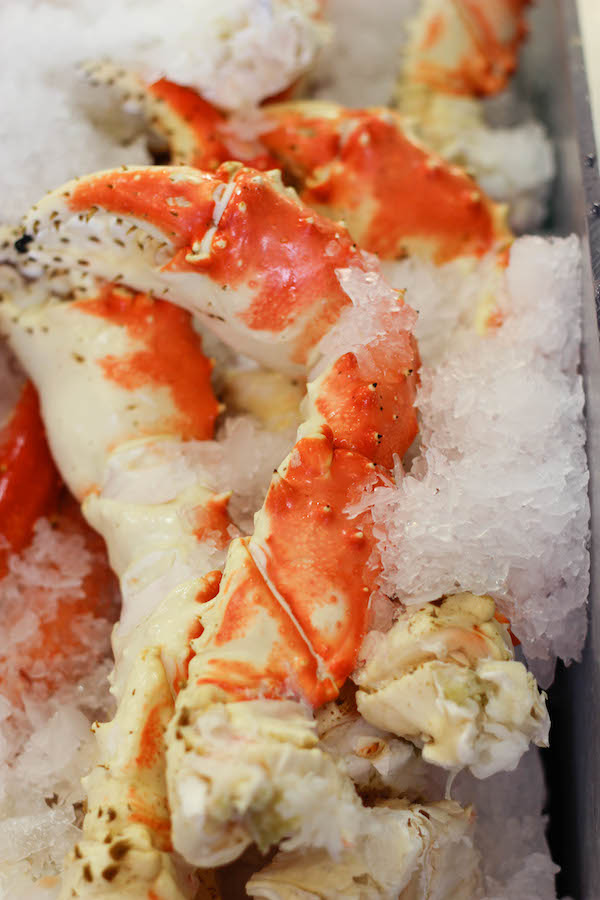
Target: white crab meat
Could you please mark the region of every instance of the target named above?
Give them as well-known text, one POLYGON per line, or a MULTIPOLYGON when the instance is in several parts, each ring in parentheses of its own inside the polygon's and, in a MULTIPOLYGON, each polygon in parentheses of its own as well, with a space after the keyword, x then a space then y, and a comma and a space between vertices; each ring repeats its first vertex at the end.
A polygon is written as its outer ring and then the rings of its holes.
POLYGON ((486 777, 496 772, 514 769, 531 740, 542 747, 547 745, 549 726, 544 694, 539 692, 534 678, 521 663, 515 661, 505 627, 494 619, 495 603, 490 597, 462 593, 447 598, 439 604, 428 604, 416 612, 409 610, 402 614, 388 633, 373 641, 364 667, 356 673, 355 680, 359 687, 356 705, 363 716, 378 727, 413 741, 420 747, 425 760, 450 769, 469 768, 478 777, 486 777))
POLYGON ((349 779, 328 754, 319 749, 314 720, 306 706, 295 701, 263 700, 227 702, 225 693, 209 685, 188 686, 185 699, 193 701, 193 707, 179 706, 167 732, 169 796, 171 804, 174 842, 186 859, 204 867, 224 864, 238 857, 244 848, 254 841, 265 848, 293 833, 284 843, 290 847, 324 847, 338 854, 344 845, 354 840, 358 832, 362 807, 349 779))
MULTIPOLYGON (((320 744, 332 757, 342 764, 362 797, 389 795, 417 800, 430 794, 437 770, 423 762, 421 755, 412 744, 380 729, 365 720, 357 711, 354 697, 349 697, 345 702, 333 701, 318 709, 315 715, 320 744)), ((440 783, 439 796, 443 795, 444 786, 440 783)))
POLYGON ((247 893, 256 900, 346 900, 454 900, 480 897, 479 855, 474 848, 469 834, 470 816, 468 811, 449 801, 425 805, 409 805, 397 800, 363 810, 360 835, 356 843, 334 859, 323 850, 316 852, 279 852, 271 864, 252 878, 247 886, 247 893))

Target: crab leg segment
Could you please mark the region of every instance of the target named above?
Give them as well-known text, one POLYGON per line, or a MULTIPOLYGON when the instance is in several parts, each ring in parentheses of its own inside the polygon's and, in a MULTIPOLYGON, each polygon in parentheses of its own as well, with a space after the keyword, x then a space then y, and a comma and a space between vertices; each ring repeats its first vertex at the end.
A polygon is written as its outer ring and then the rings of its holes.
POLYGON ((283 187, 278 173, 259 173, 236 164, 225 164, 214 175, 187 168, 145 168, 101 173, 72 182, 43 199, 27 218, 24 226, 32 237, 23 269, 31 274, 56 265, 58 259, 86 282, 91 274, 166 298, 198 315, 229 344, 271 368, 302 374, 313 346, 330 327, 349 300, 336 278, 336 270, 353 262, 362 265, 348 232, 299 203, 294 191, 283 187))
POLYGON ((306 705, 314 708, 335 697, 354 666, 368 623, 369 603, 380 568, 370 517, 349 512, 349 506, 386 477, 386 470, 375 463, 381 458, 388 462, 389 451, 355 426, 346 436, 343 424, 367 410, 362 427, 371 431, 371 396, 394 398, 379 413, 380 430, 395 429, 396 451, 403 455, 417 430, 413 405, 417 360, 409 335, 405 335, 394 371, 380 371, 382 383, 387 373, 390 384, 378 395, 370 373, 362 372, 353 353, 341 356, 308 388, 307 419, 290 454, 274 476, 262 509, 256 514, 254 536, 231 544, 220 593, 200 614, 205 631, 195 643, 188 685, 179 695, 168 738, 168 779, 176 848, 198 865, 219 864, 235 858, 252 839, 266 847, 290 835, 302 845, 324 846, 319 815, 309 824, 309 811, 299 812, 294 794, 300 772, 325 781, 341 808, 348 807, 348 821, 326 830, 325 845, 336 852, 360 825, 356 795, 349 793, 334 762, 315 746, 314 726, 306 705), (335 393, 347 403, 346 415, 337 415, 335 393), (258 716, 249 736, 243 736, 251 715, 258 716), (319 398, 332 386, 331 407, 319 398), (373 459, 352 448, 371 448, 373 459), (218 761, 227 737, 226 759, 218 761), (397 417, 406 421, 397 429, 397 417))
POLYGON ((427 150, 409 133, 398 115, 388 109, 350 110, 329 103, 308 101, 267 107, 264 112, 266 123, 260 140, 302 186, 300 195, 306 203, 335 219, 343 219, 350 232, 363 248, 388 259, 415 253, 442 263, 459 256, 482 255, 509 237, 500 212, 468 175, 427 150))
MULTIPOLYGON (((301 197, 307 204, 334 220, 342 219, 352 235, 364 249, 392 258, 414 253, 431 257, 439 263, 461 256, 482 255, 497 244, 504 244, 509 238, 501 209, 495 206, 464 171, 447 163, 420 144, 397 114, 388 109, 350 110, 332 103, 304 101, 269 105, 262 112, 260 147, 250 148, 240 138, 221 150, 221 159, 233 156, 253 167, 280 166, 286 178, 298 186, 301 197)), ((182 139, 182 150, 175 138, 185 126, 172 129, 172 161, 207 168, 215 168, 182 139)), ((201 108, 204 101, 191 90, 166 83, 162 88, 168 98, 181 90, 191 106, 197 100, 201 108)), ((196 113, 203 134, 213 128, 213 115, 196 113)))
POLYGON ((52 453, 71 490, 80 500, 101 483, 108 451, 132 438, 176 431, 183 439, 211 437, 218 407, 210 389, 211 363, 201 354, 199 338, 193 330, 189 314, 166 303, 107 284, 82 301, 63 303, 59 295, 44 303, 19 309, 8 300, 2 306, 2 322, 12 346, 38 388, 52 453))
POLYGON ((61 897, 83 895, 158 897, 171 900, 195 897, 198 884, 187 866, 170 855, 170 823, 165 786, 163 731, 173 711, 173 698, 187 674, 191 640, 199 635, 198 607, 215 594, 219 581, 218 572, 204 579, 198 575, 221 564, 230 535, 226 500, 199 482, 198 473, 183 464, 186 438, 211 438, 218 409, 210 384, 211 363, 203 356, 199 338, 192 329, 189 314, 169 304, 107 284, 69 303, 50 296, 39 302, 38 285, 30 296, 25 285, 2 305, 2 321, 14 350, 42 390, 42 403, 56 457, 83 501, 84 514, 106 539, 112 567, 120 577, 124 611, 112 637, 116 663, 112 678, 119 707, 114 721, 99 727, 100 762, 88 781, 88 810, 84 823, 84 838, 69 858, 61 897), (162 467, 164 483, 155 479, 162 467))
POLYGON ((306 697, 314 707, 336 696, 339 688, 354 666, 356 651, 366 630, 369 597, 379 568, 368 564, 375 546, 368 517, 347 517, 345 507, 360 496, 361 489, 380 480, 373 464, 358 454, 336 449, 330 433, 301 438, 273 480, 262 509, 257 518, 254 536, 232 546, 212 629, 207 628, 196 648, 194 671, 197 684, 215 684, 234 697, 245 698, 253 695, 306 697))
POLYGON ((176 607, 178 632, 172 635, 173 601, 165 602, 148 621, 147 626, 158 634, 170 623, 168 646, 161 642, 139 653, 130 672, 116 716, 111 722, 95 726, 101 761, 84 781, 88 799, 83 838, 72 850, 66 860, 61 898, 102 896, 168 900, 208 900, 219 896, 212 872, 196 873, 180 859, 172 855, 171 826, 166 790, 163 734, 173 711, 173 687, 167 675, 165 661, 180 668, 180 677, 186 677, 190 637, 198 633, 197 606, 210 599, 218 589, 219 573, 214 572, 202 581, 199 590, 180 597, 176 607))
POLYGON ((417 17, 412 24, 411 49, 404 76, 415 84, 422 84, 436 91, 461 95, 480 96, 495 93, 503 89, 516 68, 518 49, 527 32, 524 13, 532 0, 424 0, 417 17))
POLYGON ((395 94, 395 101, 403 117, 410 122, 418 137, 447 160, 466 169, 492 198, 505 204, 509 221, 514 230, 524 233, 540 227, 546 214, 547 200, 555 170, 554 154, 550 140, 542 124, 529 116, 508 126, 499 127, 491 123, 483 99, 506 88, 516 67, 518 49, 526 33, 525 15, 529 0, 429 0, 419 5, 419 12, 409 28, 409 40, 395 94))

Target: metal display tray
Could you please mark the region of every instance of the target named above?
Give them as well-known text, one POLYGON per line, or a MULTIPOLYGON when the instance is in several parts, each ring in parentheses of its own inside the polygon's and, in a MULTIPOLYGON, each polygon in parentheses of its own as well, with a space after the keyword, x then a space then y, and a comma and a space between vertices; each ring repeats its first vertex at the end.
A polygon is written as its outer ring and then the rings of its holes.
MULTIPOLYGON (((560 667, 549 697, 552 720, 551 745, 544 758, 548 778, 550 823, 549 836, 552 855, 562 868, 557 880, 559 895, 581 900, 600 899, 600 353, 599 330, 600 304, 600 181, 580 32, 575 0, 540 0, 533 31, 541 36, 544 45, 542 66, 537 48, 534 75, 531 61, 531 80, 538 113, 550 128, 557 150, 558 177, 553 193, 549 231, 561 234, 575 232, 581 237, 583 252, 584 306, 582 370, 586 395, 587 443, 592 524, 591 581, 589 600, 590 626, 582 663, 568 668, 560 667)), ((528 80, 526 52, 523 79, 528 80)))

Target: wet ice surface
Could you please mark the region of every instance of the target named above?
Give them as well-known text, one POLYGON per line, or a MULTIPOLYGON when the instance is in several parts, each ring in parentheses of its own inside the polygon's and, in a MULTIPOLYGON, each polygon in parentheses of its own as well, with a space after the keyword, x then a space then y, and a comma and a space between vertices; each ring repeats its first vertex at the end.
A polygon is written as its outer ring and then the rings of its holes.
POLYGON ((419 0, 379 0, 375 3, 367 3, 362 0, 328 0, 327 16, 335 25, 333 40, 322 52, 316 67, 310 76, 310 86, 319 98, 338 102, 353 107, 386 104, 390 101, 401 62, 402 47, 406 39, 406 19, 419 7, 419 0))
POLYGON ((2 822, 0 833, 0 897, 4 900, 45 900, 56 896, 58 885, 56 877, 61 868, 64 855, 81 833, 78 826, 84 794, 79 780, 93 765, 95 758, 95 741, 90 729, 91 720, 108 716, 112 707, 107 680, 110 663, 105 660, 93 672, 74 683, 64 683, 51 698, 27 699, 22 709, 0 696, 0 815, 2 822))
POLYGON ((421 310, 416 332, 423 357, 422 384, 417 401, 422 417, 421 448, 410 473, 396 487, 383 488, 372 496, 374 518, 383 531, 384 591, 410 604, 459 590, 493 594, 508 617, 529 661, 547 685, 551 677, 555 655, 567 660, 579 657, 585 633, 585 603, 589 583, 587 469, 584 447, 583 390, 578 370, 581 301, 578 242, 574 239, 546 241, 540 238, 521 238, 513 248, 500 303, 504 324, 482 337, 473 326, 471 312, 485 294, 486 272, 458 281, 456 270, 435 270, 417 263, 397 264, 388 273, 396 287, 405 287, 407 300, 421 310))
POLYGON ((133 120, 125 124, 119 111, 112 108, 97 90, 85 86, 77 68, 79 64, 108 57, 117 63, 132 69, 151 81, 168 74, 174 81, 206 87, 212 99, 227 104, 237 95, 247 102, 281 90, 307 66, 325 36, 309 16, 316 6, 315 0, 278 0, 274 3, 258 3, 253 0, 224 0, 216 5, 210 0, 178 0, 176 14, 166 0, 106 0, 101 5, 89 0, 56 3, 51 0, 5 0, 0 6, 0 32, 3 36, 3 58, 0 76, 3 104, 0 138, 2 165, 0 222, 15 222, 47 191, 80 174, 127 164, 146 164, 152 162, 133 120))

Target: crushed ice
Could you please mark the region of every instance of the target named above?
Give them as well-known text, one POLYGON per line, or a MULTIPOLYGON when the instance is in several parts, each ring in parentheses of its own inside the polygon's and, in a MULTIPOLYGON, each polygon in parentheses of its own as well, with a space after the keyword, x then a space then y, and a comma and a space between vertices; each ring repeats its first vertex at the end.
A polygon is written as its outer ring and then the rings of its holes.
POLYGON ((493 271, 486 260, 479 266, 478 285, 466 278, 462 292, 453 267, 447 272, 413 261, 388 267, 388 275, 420 312, 417 330, 423 359, 422 382, 417 401, 421 417, 421 449, 409 473, 395 486, 383 487, 366 497, 381 537, 384 568, 382 589, 405 603, 420 603, 460 589, 492 594, 508 616, 530 662, 547 661, 537 668, 548 679, 556 655, 568 661, 579 657, 585 634, 585 603, 589 583, 587 474, 583 409, 584 397, 578 362, 581 322, 580 254, 578 240, 528 237, 515 242, 499 297, 504 324, 482 336, 466 313, 484 293, 493 271))

